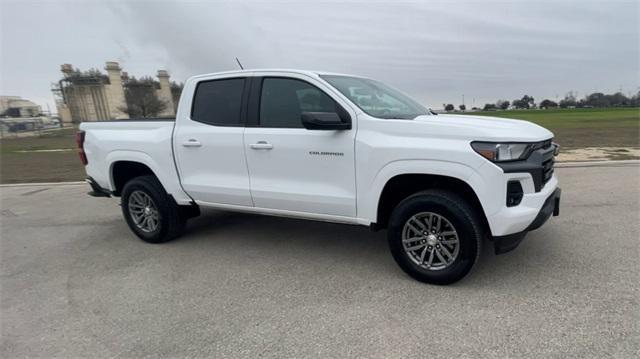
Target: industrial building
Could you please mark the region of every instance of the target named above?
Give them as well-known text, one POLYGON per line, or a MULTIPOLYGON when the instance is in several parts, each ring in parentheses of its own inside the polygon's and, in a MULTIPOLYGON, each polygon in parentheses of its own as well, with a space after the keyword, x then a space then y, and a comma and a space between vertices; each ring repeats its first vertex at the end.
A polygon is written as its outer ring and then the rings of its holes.
MULTIPOLYGON (((81 71, 74 69, 71 64, 61 64, 61 71, 64 77, 52 88, 55 97, 59 116, 64 123, 77 123, 87 121, 97 121, 126 119, 130 117, 127 111, 127 105, 125 93, 129 79, 128 74, 122 70, 117 62, 106 62, 106 75, 97 70, 81 71)), ((157 73, 158 81, 154 83, 154 93, 157 98, 166 104, 166 108, 157 116, 162 117, 170 117, 175 116, 175 104, 168 72, 160 69, 157 73)))
POLYGON ((30 100, 24 99, 18 96, 0 96, 0 139, 9 136, 17 136, 19 132, 37 131, 49 128, 59 127, 59 123, 58 119, 52 118, 49 113, 43 113, 42 108, 38 105, 30 100))
POLYGON ((18 96, 0 96, 0 116, 15 117, 32 117, 40 115, 42 111, 40 106, 29 100, 24 99, 18 96))

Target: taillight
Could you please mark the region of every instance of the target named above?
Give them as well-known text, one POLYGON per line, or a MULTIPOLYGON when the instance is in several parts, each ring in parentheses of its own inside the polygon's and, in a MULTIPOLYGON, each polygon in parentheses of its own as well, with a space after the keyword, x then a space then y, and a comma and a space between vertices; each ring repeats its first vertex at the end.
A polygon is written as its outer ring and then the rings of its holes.
POLYGON ((76 144, 77 142, 79 156, 82 163, 82 164, 86 166, 88 164, 88 160, 84 150, 85 132, 86 131, 78 131, 76 134, 76 144))

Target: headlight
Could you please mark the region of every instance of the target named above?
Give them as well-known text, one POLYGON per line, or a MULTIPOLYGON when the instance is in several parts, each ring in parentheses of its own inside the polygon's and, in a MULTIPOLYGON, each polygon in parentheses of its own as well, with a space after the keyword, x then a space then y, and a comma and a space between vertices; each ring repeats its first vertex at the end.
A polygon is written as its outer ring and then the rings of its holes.
POLYGON ((493 162, 499 162, 516 160, 520 160, 528 158, 535 144, 529 143, 499 143, 477 142, 472 142, 471 147, 479 154, 493 162))

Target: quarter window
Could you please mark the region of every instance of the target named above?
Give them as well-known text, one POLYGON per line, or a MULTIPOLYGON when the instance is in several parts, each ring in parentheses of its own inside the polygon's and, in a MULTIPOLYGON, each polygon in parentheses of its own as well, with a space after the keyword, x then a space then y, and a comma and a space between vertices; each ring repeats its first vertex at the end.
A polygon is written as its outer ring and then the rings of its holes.
POLYGON ((197 86, 195 93, 191 119, 196 121, 213 125, 224 126, 241 126, 241 112, 243 92, 245 82, 245 78, 233 78, 200 82, 197 86))
POLYGON ((301 115, 304 112, 336 112, 336 104, 333 99, 316 87, 306 82, 301 80, 281 78, 266 78, 263 80, 260 107, 260 126, 265 127, 288 128, 302 128, 301 115))

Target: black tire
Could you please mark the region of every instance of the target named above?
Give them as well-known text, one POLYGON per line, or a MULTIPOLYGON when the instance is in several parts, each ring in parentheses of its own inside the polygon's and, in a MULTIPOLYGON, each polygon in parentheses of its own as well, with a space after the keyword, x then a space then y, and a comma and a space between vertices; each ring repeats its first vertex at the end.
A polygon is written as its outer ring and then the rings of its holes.
POLYGON ((479 218, 479 214, 462 198, 449 191, 441 190, 429 190, 417 193, 407 198, 397 205, 391 215, 388 228, 388 239, 391 252, 395 260, 402 269, 413 278, 424 283, 443 285, 454 283, 467 275, 477 262, 480 254, 484 231, 482 222, 479 218), (402 235, 405 225, 410 218, 421 213, 433 213, 445 218, 454 227, 457 234, 459 247, 457 257, 448 264, 443 264, 444 268, 437 270, 428 269, 414 262, 403 246, 402 235))
POLYGON ((148 243, 161 243, 166 242, 177 237, 183 233, 186 225, 186 217, 181 210, 172 197, 168 195, 161 184, 155 176, 141 176, 130 180, 125 184, 121 196, 121 206, 124 218, 130 228, 139 238, 148 243), (157 227, 155 230, 148 232, 143 231, 135 222, 130 212, 128 204, 130 197, 136 191, 140 191, 149 196, 157 209, 159 219, 157 227))

